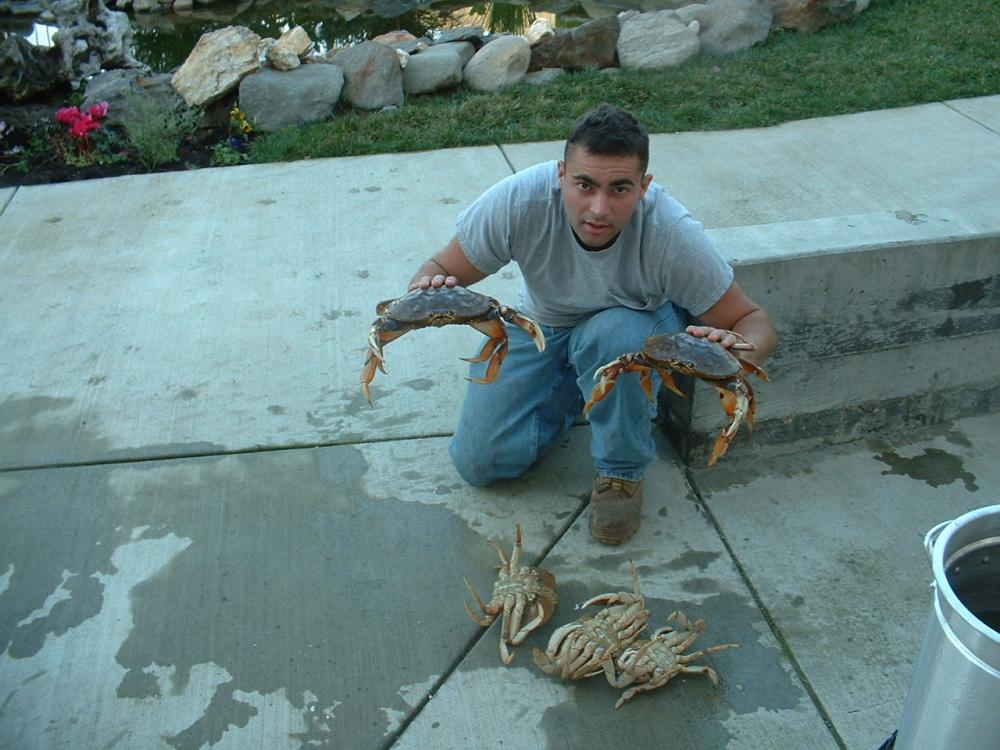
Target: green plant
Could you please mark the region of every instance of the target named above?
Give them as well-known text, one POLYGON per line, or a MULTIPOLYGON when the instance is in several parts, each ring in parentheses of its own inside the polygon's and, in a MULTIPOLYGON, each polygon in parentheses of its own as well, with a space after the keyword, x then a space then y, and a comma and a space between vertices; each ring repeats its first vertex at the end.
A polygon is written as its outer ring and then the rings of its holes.
POLYGON ((201 112, 187 107, 179 100, 153 96, 133 95, 129 99, 123 119, 125 129, 137 158, 146 169, 152 171, 155 167, 178 160, 178 149, 183 140, 195 133, 200 124, 201 112))
POLYGON ((247 152, 250 137, 254 131, 253 125, 247 118, 245 113, 240 110, 237 105, 230 112, 230 117, 228 125, 228 136, 226 140, 213 146, 211 160, 212 166, 233 166, 245 163, 250 159, 247 152))
POLYGON ((243 163, 247 161, 247 157, 245 153, 239 150, 227 141, 215 144, 212 149, 211 160, 212 166, 235 166, 243 163))

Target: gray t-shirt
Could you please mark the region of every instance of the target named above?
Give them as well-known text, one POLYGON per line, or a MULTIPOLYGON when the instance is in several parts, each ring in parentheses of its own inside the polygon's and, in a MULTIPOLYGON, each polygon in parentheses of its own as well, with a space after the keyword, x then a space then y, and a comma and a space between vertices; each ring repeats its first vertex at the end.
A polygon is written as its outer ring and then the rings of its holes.
POLYGON ((655 310, 670 301, 697 317, 716 303, 732 283, 734 274, 700 224, 660 186, 653 182, 613 245, 600 251, 587 251, 577 242, 564 209, 556 161, 532 166, 497 183, 458 216, 457 237, 471 264, 488 275, 515 260, 523 275, 519 310, 546 326, 573 327, 582 317, 599 310, 621 306, 641 310, 655 310))

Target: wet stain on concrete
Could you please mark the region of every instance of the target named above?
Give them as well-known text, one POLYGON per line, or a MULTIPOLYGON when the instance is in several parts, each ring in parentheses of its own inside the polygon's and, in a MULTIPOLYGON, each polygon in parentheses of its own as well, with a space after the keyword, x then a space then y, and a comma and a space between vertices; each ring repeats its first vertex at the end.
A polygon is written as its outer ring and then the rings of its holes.
POLYGON ((323 314, 323 319, 327 321, 335 321, 342 317, 356 317, 360 316, 360 312, 356 310, 351 310, 335 309, 323 314))
MULTIPOLYGON (((192 670, 210 665, 224 677, 201 714, 185 729, 163 734, 171 748, 200 748, 219 742, 230 728, 246 726, 258 712, 241 694, 282 695, 301 715, 306 731, 296 738, 305 746, 366 747, 386 730, 384 707, 411 712, 398 693, 399 686, 426 679, 453 660, 477 629, 457 603, 462 595, 461 571, 480 566, 489 576, 496 561, 492 549, 448 508, 370 496, 363 481, 369 466, 358 448, 333 448, 7 474, 0 486, 0 571, 13 570, 0 597, 0 653, 11 659, 38 655, 52 639, 100 613, 104 586, 98 574, 114 575, 113 552, 126 543, 175 537, 189 541, 160 571, 131 588, 132 628, 114 656, 124 675, 116 689, 120 698, 149 701, 142 710, 154 723, 160 696, 172 699, 162 710, 170 714, 192 680, 192 670), (336 706, 335 719, 312 721, 317 705, 320 711, 336 706), (390 627, 404 614, 414 627, 390 627), (448 543, 428 547, 425 540, 448 539, 448 543)), ((129 721, 134 708, 101 705, 102 721, 129 721)))
POLYGON ((720 557, 722 553, 707 551, 688 550, 668 562, 666 567, 671 570, 681 570, 695 567, 702 571, 706 570, 708 566, 720 557))
POLYGON ((985 298, 987 286, 993 281, 993 277, 987 277, 987 278, 957 283, 950 287, 951 294, 951 298, 948 305, 948 309, 957 309, 978 304, 985 298))
POLYGON ((883 470, 882 475, 899 475, 925 482, 935 488, 961 481, 969 492, 974 492, 979 489, 974 475, 966 470, 961 458, 938 448, 925 448, 923 453, 910 458, 906 458, 893 451, 887 451, 875 454, 876 459, 889 466, 889 470, 883 470))
POLYGON ((278 405, 270 405, 266 408, 268 412, 274 415, 283 415, 287 413, 285 407, 278 405))
POLYGON ((187 401, 188 400, 192 400, 198 397, 199 394, 197 390, 192 388, 185 388, 178 392, 176 399, 187 401))
POLYGON ((431 391, 435 384, 435 382, 428 378, 417 378, 401 382, 399 386, 411 389, 415 391, 431 391))

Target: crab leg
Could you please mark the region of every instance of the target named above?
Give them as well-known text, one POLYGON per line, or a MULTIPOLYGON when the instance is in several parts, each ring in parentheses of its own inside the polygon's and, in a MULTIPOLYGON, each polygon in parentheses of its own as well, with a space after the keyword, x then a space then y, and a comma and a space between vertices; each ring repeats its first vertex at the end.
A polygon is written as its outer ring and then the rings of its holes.
POLYGON ((463 577, 465 584, 482 612, 487 617, 479 617, 465 601, 465 606, 468 614, 476 623, 483 627, 488 627, 495 621, 495 614, 491 613, 467 578, 463 577))
POLYGON ((708 466, 713 466, 716 462, 727 450, 741 423, 746 420, 748 429, 752 429, 755 417, 756 405, 752 392, 744 382, 738 380, 732 384, 732 390, 716 385, 723 407, 730 420, 729 424, 722 430, 713 447, 708 466))
POLYGON ((373 326, 370 331, 368 337, 369 348, 365 360, 361 375, 362 391, 371 406, 373 404, 369 385, 374 378, 376 369, 386 373, 383 355, 383 346, 405 334, 407 330, 393 331, 379 331, 377 327, 373 326))
POLYGON ((470 323, 470 325, 490 337, 479 356, 466 361, 484 361, 489 356, 488 352, 493 352, 484 377, 480 378, 466 378, 471 382, 483 384, 492 382, 496 379, 503 361, 505 359, 508 346, 507 331, 499 320, 470 323))

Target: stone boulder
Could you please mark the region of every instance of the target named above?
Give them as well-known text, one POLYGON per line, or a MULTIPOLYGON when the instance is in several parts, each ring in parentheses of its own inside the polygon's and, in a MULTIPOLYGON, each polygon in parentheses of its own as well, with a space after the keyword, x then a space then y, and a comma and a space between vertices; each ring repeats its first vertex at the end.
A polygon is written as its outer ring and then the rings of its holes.
POLYGON ((186 60, 173 75, 171 81, 174 88, 184 99, 189 106, 203 107, 234 91, 245 76, 260 69, 258 50, 262 39, 247 27, 232 26, 203 34, 186 60))
POLYGON ((697 4, 683 7, 676 11, 679 20, 686 24, 693 20, 698 21, 700 27, 699 38, 702 50, 709 54, 719 56, 745 49, 766 39, 771 29, 773 14, 769 0, 708 0, 707 4, 697 4))
POLYGON ((528 70, 532 55, 530 44, 521 36, 501 36, 486 44, 476 53, 465 67, 464 76, 466 85, 473 90, 485 92, 495 92, 505 87, 518 83, 523 80, 528 70))
POLYGON ((103 69, 132 67, 146 69, 134 57, 131 49, 133 33, 128 16, 123 12, 109 10, 102 0, 41 0, 41 5, 58 29, 52 38, 61 55, 60 74, 65 81, 78 81, 98 73, 103 69))
POLYGON ((531 60, 529 69, 533 71, 545 68, 562 68, 568 70, 579 70, 591 68, 607 68, 615 65, 616 49, 620 32, 620 23, 617 15, 610 15, 583 24, 570 30, 556 30, 553 36, 544 39, 532 49, 531 60))
POLYGON ((309 64, 287 71, 279 71, 266 68, 245 77, 239 85, 239 106, 257 129, 263 132, 273 132, 289 126, 321 121, 327 119, 332 115, 344 86, 344 73, 338 66, 331 64, 309 64))
POLYGON ((811 33, 831 24, 847 20, 866 9, 870 5, 870 0, 769 0, 773 10, 773 28, 788 28, 811 33))
POLYGON ((37 47, 16 33, 0 33, 0 103, 20 103, 53 90, 61 85, 60 66, 60 55, 58 49, 37 47))
POLYGON ((163 110, 169 111, 183 103, 180 97, 170 85, 170 74, 147 74, 142 71, 131 69, 117 69, 103 72, 91 78, 87 83, 81 109, 86 110, 91 106, 105 101, 109 105, 106 121, 109 125, 123 126, 137 98, 144 97, 153 97, 161 100, 165 106, 163 110))
POLYGON ((312 46, 312 41, 304 28, 300 26, 296 26, 283 34, 276 42, 268 47, 266 53, 266 59, 270 67, 280 71, 288 71, 299 67, 303 58, 307 55, 312 46))
POLYGON ((643 13, 629 18, 623 22, 617 45, 617 51, 621 67, 631 69, 659 70, 679 65, 698 54, 700 47, 696 21, 686 26, 671 9, 649 13, 643 13))
POLYGON ((405 93, 414 95, 439 91, 458 86, 463 81, 463 60, 458 50, 450 45, 441 45, 410 56, 409 63, 403 71, 403 87, 405 93))
POLYGON ((484 30, 481 25, 459 27, 442 31, 437 37, 435 41, 436 44, 442 44, 452 42, 466 41, 472 43, 478 48, 482 46, 484 34, 484 30))
POLYGON ((342 69, 346 81, 342 94, 344 99, 354 106, 362 109, 375 110, 390 106, 399 106, 403 104, 404 98, 401 67, 396 51, 390 47, 370 41, 341 50, 332 57, 331 62, 342 69))
POLYGON ((429 48, 428 51, 435 51, 445 49, 453 49, 460 57, 463 69, 475 54, 477 49, 473 43, 468 41, 454 41, 452 42, 436 43, 429 48))

